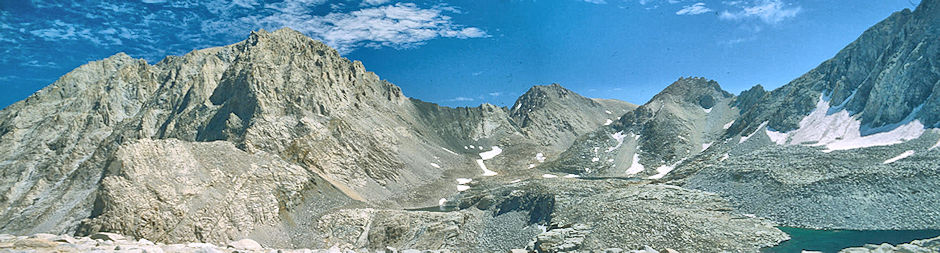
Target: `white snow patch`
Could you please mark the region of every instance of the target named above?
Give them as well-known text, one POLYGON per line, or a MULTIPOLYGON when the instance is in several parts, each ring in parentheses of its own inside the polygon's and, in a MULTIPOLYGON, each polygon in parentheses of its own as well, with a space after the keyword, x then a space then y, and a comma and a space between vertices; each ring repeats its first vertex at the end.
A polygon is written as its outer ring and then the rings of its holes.
POLYGON ((823 152, 830 152, 836 150, 844 150, 877 146, 884 146, 897 144, 918 138, 925 132, 924 126, 919 120, 913 119, 914 112, 906 119, 893 130, 875 133, 865 136, 861 135, 861 121, 850 115, 848 111, 843 109, 830 114, 830 103, 821 95, 816 107, 811 113, 800 121, 798 129, 783 133, 772 133, 778 135, 770 137, 778 144, 784 144, 797 145, 811 143, 810 146, 823 146, 827 149, 823 152))
POLYGON ((764 121, 766 122, 761 123, 755 131, 748 135, 740 138, 739 143, 742 143, 746 141, 751 138, 755 134, 762 128, 764 128, 767 124, 768 122, 764 121))
POLYGON ((647 178, 650 179, 659 179, 663 177, 674 169, 674 165, 672 166, 665 165, 658 167, 656 170, 658 173, 647 178))
POLYGON ((439 206, 445 206, 443 205, 447 202, 446 198, 441 198, 439 201, 439 206))
POLYGON ((468 147, 466 146, 462 147, 465 149, 468 149, 468 147))
POLYGON ((513 180, 509 183, 516 183, 521 182, 521 179, 515 179, 517 180, 513 180))
POLYGON ((497 175, 497 173, 493 171, 487 169, 487 168, 484 163, 484 160, 480 159, 477 159, 476 161, 479 166, 483 171, 483 176, 492 176, 497 175))
POLYGON ((610 152, 617 149, 618 148, 623 144, 623 140, 627 136, 623 134, 623 130, 612 135, 610 136, 613 138, 617 141, 617 145, 614 147, 612 147, 608 148, 606 152, 610 152))
POLYGON ((522 103, 518 103, 513 110, 518 110, 522 105, 522 103))
POLYGON ((932 150, 938 147, 940 147, 940 139, 937 140, 939 141, 928 149, 928 150, 932 150))
MULTIPOLYGON (((636 153, 633 156, 631 166, 627 169, 626 174, 629 175, 633 175, 643 171, 645 168, 639 161, 639 155, 640 154, 636 153)), ((637 147, 637 150, 639 150, 639 147, 637 147)))
POLYGON ((706 114, 711 112, 712 110, 712 108, 704 109, 703 107, 703 109, 706 114))
POLYGON ((781 145, 785 144, 788 138, 788 134, 787 133, 783 133, 770 130, 769 128, 765 128, 765 131, 767 135, 771 140, 773 142, 779 145, 781 145))
POLYGON ((430 163, 431 166, 437 168, 441 168, 441 166, 435 163, 430 163))
POLYGON ((467 184, 473 181, 471 180, 473 179, 465 178, 458 178, 456 179, 457 183, 462 185, 467 184))
POLYGON ((608 159, 607 162, 612 163, 616 160, 613 159, 608 159))
POLYGON ((702 151, 704 151, 708 149, 714 142, 710 142, 708 143, 703 143, 702 146, 702 151))
POLYGON ((489 151, 483 152, 479 154, 480 156, 483 160, 487 160, 491 159, 500 154, 501 154, 502 150, 502 149, 497 146, 492 146, 492 149, 489 151))
POLYGON ((552 174, 543 174, 542 177, 545 178, 557 178, 557 176, 552 174))
POLYGON ((599 160, 599 158, 597 157, 593 157, 591 161, 594 162, 600 161, 599 160))
POLYGON ((460 192, 465 191, 471 188, 469 187, 471 186, 463 185, 457 185, 457 191, 460 192))
POLYGON ((442 149, 449 153, 450 153, 454 155, 458 155, 458 154, 446 148, 442 147, 442 149))
POLYGON ((719 160, 719 161, 723 161, 731 157, 730 156, 730 155, 726 153, 726 154, 723 155, 719 160))
POLYGON ((477 148, 473 145, 469 145, 470 149, 474 149, 477 148))
POLYGON ((723 129, 727 130, 728 129, 733 125, 734 122, 735 124, 735 120, 733 120, 727 123, 723 126, 723 129))
POLYGON ((741 137, 741 138, 738 143, 742 143, 746 141, 752 137, 757 133, 761 130, 759 129, 765 128, 768 123, 767 120, 759 125, 755 131, 746 136, 741 137))
POLYGON ((899 160, 903 159, 912 155, 916 152, 912 150, 908 150, 897 156, 884 161, 883 164, 889 164, 899 160))
POLYGON ((546 159, 546 157, 542 154, 544 153, 537 153, 535 157, 535 158, 539 163, 543 163, 546 159))
POLYGON ((607 114, 611 114, 613 113, 608 110, 605 110, 605 113, 607 114))
POLYGON ((478 146, 477 149, 479 150, 483 150, 483 147, 482 146, 478 146))
POLYGON ((609 119, 606 119, 605 123, 602 125, 606 126, 611 124, 612 122, 613 124, 613 121, 609 119))
POLYGON ((577 178, 581 177, 578 175, 572 174, 568 174, 563 177, 568 178, 577 178))
POLYGON ((534 164, 529 164, 528 167, 530 169, 534 168, 535 167, 537 166, 534 164))
POLYGON ((685 141, 687 141, 689 140, 684 137, 680 135, 677 135, 678 138, 685 141))

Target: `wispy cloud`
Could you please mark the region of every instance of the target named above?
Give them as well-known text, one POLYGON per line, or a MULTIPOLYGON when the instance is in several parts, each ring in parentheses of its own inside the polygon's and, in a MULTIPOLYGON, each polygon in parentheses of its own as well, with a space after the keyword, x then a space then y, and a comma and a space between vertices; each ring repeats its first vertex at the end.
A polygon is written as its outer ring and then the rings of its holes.
POLYGON ((391 1, 389 0, 363 0, 360 4, 360 6, 373 6, 385 4, 391 1))
POLYGON ((454 102, 459 102, 474 101, 474 99, 473 98, 465 97, 456 97, 451 99, 447 100, 449 101, 454 102))
POLYGON ((688 5, 683 7, 683 8, 676 12, 677 15, 696 15, 705 13, 713 11, 712 9, 707 8, 703 2, 699 2, 692 5, 688 5))
POLYGON ((768 24, 776 24, 788 19, 796 17, 802 10, 800 6, 786 3, 781 0, 758 0, 753 2, 737 1, 727 1, 722 3, 728 6, 735 9, 730 11, 726 10, 720 13, 719 18, 726 20, 736 20, 757 19, 768 24))
POLYGON ((44 68, 57 67, 58 65, 54 62, 41 62, 37 60, 29 60, 31 61, 21 62, 20 65, 25 67, 44 68))
POLYGON ((585 2, 595 4, 605 4, 608 3, 604 0, 582 0, 585 2))
POLYGON ((322 16, 314 15, 310 8, 287 5, 277 7, 278 12, 268 15, 255 15, 243 17, 233 20, 219 20, 207 21, 203 28, 204 33, 231 33, 261 26, 260 28, 275 29, 282 27, 290 27, 316 39, 321 40, 343 53, 347 53, 362 47, 378 48, 382 47, 407 48, 421 45, 430 40, 438 38, 455 38, 462 39, 488 37, 487 33, 480 28, 464 26, 454 23, 449 15, 455 9, 442 5, 424 8, 412 3, 398 3, 396 4, 365 8, 349 12, 333 12, 322 16))
MULTIPOLYGON (((69 45, 91 46, 104 51, 124 51, 136 57, 143 57, 153 62, 169 54, 181 54, 197 48, 220 46, 219 42, 230 43, 244 39, 249 31, 261 29, 272 30, 289 27, 328 44, 345 54, 364 47, 411 48, 439 38, 469 39, 489 36, 484 29, 457 23, 452 16, 460 14, 460 9, 446 4, 422 5, 410 3, 395 3, 391 0, 368 0, 330 3, 326 0, 289 0, 271 1, 249 0, 179 0, 103 1, 86 4, 32 1, 35 13, 0 11, 0 43, 10 43, 1 46, 8 49, 14 46, 42 43, 58 43, 64 52, 69 45), (40 14, 49 12, 63 13, 55 19, 46 19, 40 14)), ((31 61, 26 52, 17 62, 31 61)))
POLYGON ((489 96, 497 97, 503 94, 500 92, 491 92, 487 94, 491 95, 489 96))
POLYGON ((718 42, 719 45, 728 46, 733 46, 742 43, 751 41, 756 40, 757 37, 753 35, 750 36, 734 38, 721 41, 718 42))

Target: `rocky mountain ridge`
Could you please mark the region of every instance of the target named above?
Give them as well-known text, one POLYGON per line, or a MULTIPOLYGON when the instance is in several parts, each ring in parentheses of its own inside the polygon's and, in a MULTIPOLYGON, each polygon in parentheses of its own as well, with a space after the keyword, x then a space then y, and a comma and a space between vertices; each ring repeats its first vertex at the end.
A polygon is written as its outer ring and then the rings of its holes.
POLYGON ((183 56, 170 56, 154 65, 120 54, 79 67, 50 86, 0 112, 0 155, 4 161, 0 166, 5 175, 2 182, 3 232, 30 234, 40 232, 89 234, 101 230, 166 241, 220 241, 254 234, 266 245, 306 245, 307 223, 338 208, 370 206, 401 207, 429 206, 462 190, 457 179, 526 168, 531 161, 521 161, 518 156, 535 157, 537 152, 561 152, 554 143, 538 143, 532 133, 555 135, 560 143, 604 122, 609 110, 621 111, 633 108, 627 103, 589 100, 558 86, 551 89, 568 95, 544 99, 555 108, 536 108, 520 114, 537 121, 544 115, 574 115, 565 121, 576 128, 558 129, 559 133, 516 125, 509 109, 488 105, 471 108, 446 108, 405 97, 399 88, 366 71, 361 63, 342 58, 336 51, 291 29, 253 32, 246 41, 227 46, 194 51, 183 56), (229 188, 231 183, 242 184, 236 191, 229 188))
POLYGON ((939 227, 940 173, 936 149, 940 144, 934 101, 940 84, 937 43, 939 0, 924 0, 915 11, 901 10, 869 30, 829 61, 781 88, 766 91, 760 85, 734 96, 706 78, 680 78, 641 107, 618 101, 585 98, 556 84, 532 87, 509 108, 486 104, 476 107, 448 108, 406 97, 398 87, 365 70, 363 64, 343 58, 334 50, 291 29, 253 32, 244 42, 168 57, 154 65, 120 54, 81 66, 25 100, 0 110, 0 232, 26 235, 42 232, 81 235, 114 232, 167 244, 195 242, 223 243, 248 237, 269 248, 331 248, 380 250, 386 247, 485 252, 521 249, 543 252, 598 251, 610 248, 668 248, 684 252, 725 251, 753 252, 789 238, 775 226, 853 229, 935 229, 939 227))

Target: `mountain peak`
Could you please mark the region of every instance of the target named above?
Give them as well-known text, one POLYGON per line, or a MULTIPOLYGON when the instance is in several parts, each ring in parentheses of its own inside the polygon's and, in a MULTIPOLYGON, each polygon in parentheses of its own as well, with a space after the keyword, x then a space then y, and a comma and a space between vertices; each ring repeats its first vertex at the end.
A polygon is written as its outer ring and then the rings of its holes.
POLYGON ((658 94, 653 97, 650 102, 658 101, 670 97, 676 97, 685 102, 692 103, 698 103, 704 108, 711 108, 716 100, 723 98, 728 98, 734 96, 722 89, 716 81, 701 77, 680 77, 678 80, 671 84, 658 94))
POLYGON ((580 95, 557 84, 541 85, 534 86, 518 98, 511 110, 510 115, 514 122, 530 136, 543 141, 545 145, 562 148, 570 144, 570 140, 577 136, 588 132, 605 123, 610 121, 617 116, 635 108, 636 106, 625 102, 591 99, 580 95))

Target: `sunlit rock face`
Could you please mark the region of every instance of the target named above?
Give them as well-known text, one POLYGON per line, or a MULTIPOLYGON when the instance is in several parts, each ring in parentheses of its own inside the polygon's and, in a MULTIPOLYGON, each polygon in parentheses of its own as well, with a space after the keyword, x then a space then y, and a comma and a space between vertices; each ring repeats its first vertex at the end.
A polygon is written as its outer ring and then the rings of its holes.
POLYGON ((845 110, 860 121, 862 136, 893 129, 916 119, 928 127, 936 127, 940 119, 940 96, 936 95, 940 90, 940 45, 933 43, 940 34, 940 20, 936 1, 923 1, 915 11, 905 10, 897 12, 864 32, 858 39, 847 46, 832 58, 792 82, 765 95, 752 108, 742 109, 742 118, 732 126, 729 134, 744 135, 753 131, 766 120, 770 128, 784 132, 799 128, 799 122, 816 108, 820 93, 824 94, 830 106, 829 113, 845 110))
MULTIPOLYGON (((121 54, 81 66, 46 88, 0 112, 0 233, 27 234, 45 232, 109 237, 103 231, 168 243, 209 242, 219 245, 248 238, 244 247, 384 250, 388 247, 488 252, 524 249, 547 251, 658 248, 695 252, 722 250, 751 252, 787 239, 774 225, 850 229, 940 229, 940 129, 940 69, 937 44, 940 0, 924 0, 916 11, 900 11, 873 27, 830 60, 783 87, 767 92, 759 85, 735 97, 707 78, 680 78, 640 107, 620 101, 585 98, 556 84, 531 88, 509 108, 486 104, 475 107, 447 108, 403 96, 402 90, 321 43, 289 29, 253 32, 243 42, 169 57, 153 65, 121 54)), ((59 247, 41 236, 0 238, 59 247)))
POLYGON ((694 159, 672 174, 672 179, 686 187, 715 192, 728 197, 741 211, 772 219, 786 225, 801 227, 851 229, 940 229, 940 212, 931 206, 940 205, 937 181, 940 177, 937 148, 940 87, 940 49, 935 41, 940 32, 939 1, 923 1, 915 11, 906 10, 897 12, 871 28, 831 59, 787 85, 769 92, 757 87, 744 93, 737 98, 742 113, 725 134, 726 141, 694 159))
POLYGON ((194 51, 182 56, 170 56, 153 65, 122 54, 81 66, 29 98, 0 111, 0 168, 5 176, 0 180, 2 231, 13 233, 51 232, 88 234, 103 230, 167 241, 204 241, 219 242, 255 234, 272 234, 256 238, 263 243, 322 243, 313 241, 293 242, 292 238, 313 232, 303 223, 344 205, 372 205, 390 208, 428 206, 469 187, 454 180, 504 173, 533 163, 518 157, 534 157, 536 153, 556 154, 579 134, 602 125, 612 115, 604 111, 626 111, 635 107, 626 102, 588 99, 555 85, 552 98, 542 100, 546 106, 529 108, 525 113, 487 104, 472 108, 447 108, 405 97, 398 87, 365 70, 362 64, 341 57, 334 49, 288 28, 273 32, 255 31, 244 41, 232 45, 194 51), (518 114, 533 123, 520 127, 518 114), (553 142, 536 142, 543 136, 554 136, 553 142), (571 115, 560 123, 552 115, 571 115))

